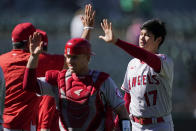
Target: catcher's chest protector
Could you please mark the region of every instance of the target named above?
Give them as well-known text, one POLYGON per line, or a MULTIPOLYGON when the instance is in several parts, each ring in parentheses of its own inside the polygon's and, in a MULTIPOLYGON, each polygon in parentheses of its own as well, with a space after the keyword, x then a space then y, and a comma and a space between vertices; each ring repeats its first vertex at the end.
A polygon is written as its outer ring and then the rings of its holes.
POLYGON ((79 78, 73 74, 68 75, 68 72, 61 72, 58 79, 60 98, 61 119, 61 120, 65 129, 69 127, 74 128, 81 128, 81 127, 86 130, 95 130, 99 125, 102 119, 104 112, 104 106, 101 100, 99 93, 99 89, 101 85, 109 76, 108 74, 101 72, 96 72, 94 71, 91 76, 84 76, 83 78, 79 78), (88 114, 93 110, 97 110, 92 114, 88 114), (88 101, 90 100, 91 102, 88 101))

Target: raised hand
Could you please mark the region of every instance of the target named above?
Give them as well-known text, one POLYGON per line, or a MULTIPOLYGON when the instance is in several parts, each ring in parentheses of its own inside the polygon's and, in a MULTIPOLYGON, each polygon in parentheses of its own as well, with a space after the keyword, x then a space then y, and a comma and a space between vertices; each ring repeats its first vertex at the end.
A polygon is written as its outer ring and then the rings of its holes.
POLYGON ((33 55, 39 55, 42 51, 43 40, 42 42, 41 39, 42 41, 42 37, 40 33, 36 32, 33 32, 35 33, 31 36, 29 38, 30 45, 29 46, 29 50, 32 56, 33 55))
POLYGON ((105 34, 105 36, 99 36, 99 38, 104 40, 106 42, 115 44, 117 40, 114 36, 113 32, 112 31, 112 23, 111 22, 109 23, 107 19, 103 19, 103 22, 101 22, 101 26, 105 34))
POLYGON ((93 27, 94 26, 95 12, 92 8, 92 5, 91 4, 87 4, 85 7, 85 15, 81 17, 81 21, 82 21, 84 27, 93 27))

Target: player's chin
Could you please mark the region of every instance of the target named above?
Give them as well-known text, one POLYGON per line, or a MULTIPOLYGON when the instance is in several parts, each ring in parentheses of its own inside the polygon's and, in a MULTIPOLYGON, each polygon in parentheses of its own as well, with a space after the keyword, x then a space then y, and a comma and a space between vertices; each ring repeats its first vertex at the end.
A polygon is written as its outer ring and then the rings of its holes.
POLYGON ((147 44, 147 43, 143 41, 139 41, 139 47, 141 48, 145 48, 147 44))
POLYGON ((69 71, 70 70, 72 74, 73 72, 74 74, 75 70, 73 67, 69 67, 69 71))
POLYGON ((145 48, 145 45, 141 44, 138 46, 141 48, 145 48))
POLYGON ((146 47, 146 44, 142 43, 138 45, 140 46, 138 47, 145 49, 146 49, 147 45, 146 47))
POLYGON ((71 73, 76 73, 76 71, 71 69, 70 70, 71 73))

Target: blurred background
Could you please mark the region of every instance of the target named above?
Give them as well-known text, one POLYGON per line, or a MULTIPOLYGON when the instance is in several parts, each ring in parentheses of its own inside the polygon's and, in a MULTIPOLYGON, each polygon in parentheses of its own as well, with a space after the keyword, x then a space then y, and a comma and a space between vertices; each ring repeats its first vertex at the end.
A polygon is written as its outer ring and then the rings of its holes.
POLYGON ((168 34, 166 39, 159 52, 167 54, 174 59, 175 66, 175 73, 173 87, 173 112, 172 112, 176 131, 195 131, 196 129, 195 125, 196 121, 196 44, 195 46, 196 38, 196 7, 195 9, 196 1, 194 0, 126 0, 0 0, 0 54, 10 51, 12 49, 11 38, 11 32, 15 25, 24 22, 31 22, 38 28, 47 32, 49 41, 48 53, 63 54, 66 41, 73 37, 79 37, 81 33, 82 29, 79 17, 86 3, 91 3, 96 11, 96 15, 95 28, 92 32, 91 37, 92 48, 96 55, 92 57, 90 64, 90 68, 101 70, 109 73, 119 87, 120 87, 123 81, 127 65, 132 58, 122 50, 114 46, 106 44, 98 38, 98 36, 104 34, 100 27, 100 23, 103 18, 108 18, 113 24, 113 28, 116 36, 123 40, 137 44, 138 40, 139 26, 145 21, 152 18, 161 18, 166 24, 168 34))

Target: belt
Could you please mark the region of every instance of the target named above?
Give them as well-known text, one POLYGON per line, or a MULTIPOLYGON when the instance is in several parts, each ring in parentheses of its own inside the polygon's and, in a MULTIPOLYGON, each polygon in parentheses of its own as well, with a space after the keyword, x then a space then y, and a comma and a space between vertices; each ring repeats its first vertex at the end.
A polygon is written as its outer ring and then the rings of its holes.
POLYGON ((154 124, 164 122, 164 121, 163 117, 153 118, 147 118, 137 117, 132 115, 132 119, 133 121, 142 125, 154 124))

